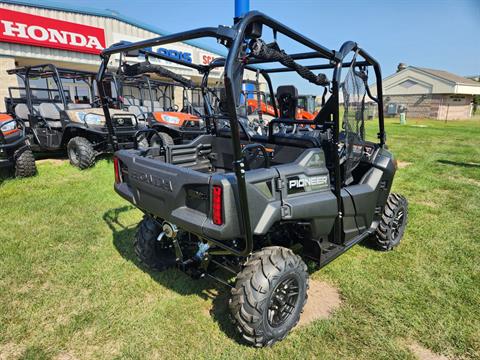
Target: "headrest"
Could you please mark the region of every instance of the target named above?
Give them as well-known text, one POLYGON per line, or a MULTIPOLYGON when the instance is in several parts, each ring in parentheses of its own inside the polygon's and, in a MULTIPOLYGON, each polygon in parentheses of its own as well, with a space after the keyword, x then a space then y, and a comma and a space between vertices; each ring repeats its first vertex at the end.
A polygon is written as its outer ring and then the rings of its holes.
POLYGON ((276 95, 278 99, 289 95, 292 98, 297 99, 298 97, 298 91, 296 87, 292 85, 282 85, 284 86, 278 86, 276 95))
POLYGON ((280 118, 284 118, 295 119, 296 115, 296 111, 298 102, 298 91, 295 86, 291 85, 286 85, 277 87, 277 92, 276 96, 278 101, 280 114, 280 118))

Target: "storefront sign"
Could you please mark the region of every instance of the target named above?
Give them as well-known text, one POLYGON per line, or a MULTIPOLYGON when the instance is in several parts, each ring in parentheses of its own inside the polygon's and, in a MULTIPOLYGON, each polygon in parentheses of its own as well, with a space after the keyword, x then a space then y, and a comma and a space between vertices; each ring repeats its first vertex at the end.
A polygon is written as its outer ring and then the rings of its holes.
POLYGON ((106 46, 104 29, 70 22, 4 9, 0 8, 0 42, 5 42, 59 49, 92 54, 99 54, 106 46))
POLYGON ((176 50, 163 48, 158 48, 154 51, 165 56, 178 59, 190 63, 192 62, 192 54, 189 52, 184 52, 176 50))

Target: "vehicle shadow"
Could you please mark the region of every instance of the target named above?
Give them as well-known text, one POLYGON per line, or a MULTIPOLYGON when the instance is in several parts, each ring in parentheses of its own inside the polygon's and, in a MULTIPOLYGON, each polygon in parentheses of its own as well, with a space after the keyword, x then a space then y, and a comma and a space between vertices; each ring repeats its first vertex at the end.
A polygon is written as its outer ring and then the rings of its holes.
POLYGON ((218 282, 208 278, 200 279, 194 279, 179 269, 174 268, 159 272, 147 268, 137 259, 133 247, 133 242, 138 223, 128 224, 120 217, 124 214, 137 208, 133 206, 127 205, 115 209, 111 209, 104 213, 103 219, 112 232, 112 238, 113 244, 122 257, 135 265, 141 271, 145 272, 155 281, 159 284, 181 295, 190 295, 195 294, 203 299, 212 301, 212 307, 208 310, 209 315, 214 321, 218 323, 220 329, 229 337, 240 343, 241 339, 236 332, 229 316, 228 302, 230 289, 218 282))
POLYGON ((444 160, 440 159, 441 160, 437 160, 437 162, 446 165, 451 165, 469 168, 480 168, 480 164, 479 163, 467 162, 457 162, 448 160, 444 160))

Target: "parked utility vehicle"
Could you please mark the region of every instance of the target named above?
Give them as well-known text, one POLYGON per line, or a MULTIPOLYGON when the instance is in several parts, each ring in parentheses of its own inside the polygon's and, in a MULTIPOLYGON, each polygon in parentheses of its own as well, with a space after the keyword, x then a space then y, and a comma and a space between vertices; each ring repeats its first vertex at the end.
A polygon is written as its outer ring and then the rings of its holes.
MULTIPOLYGON (((111 151, 105 120, 103 113, 94 97, 94 73, 58 68, 52 64, 17 68, 7 71, 12 75, 17 75, 23 86, 9 88, 10 96, 5 99, 7 110, 25 123, 26 134, 33 151, 50 152, 66 151, 71 164, 82 169, 92 166, 97 155, 111 151), (83 95, 77 95, 79 88, 83 90, 83 95)), ((113 122, 108 124, 116 128, 116 135, 121 147, 128 148, 133 147, 133 139, 135 132, 146 127, 133 114, 120 110, 111 110, 113 122)))
POLYGON ((4 169, 18 177, 28 177, 36 174, 36 170, 35 159, 29 145, 25 135, 25 126, 21 120, 15 119, 11 116, 7 114, 0 114, 0 168, 4 169))
MULTIPOLYGON (((134 249, 140 260, 153 269, 162 269, 174 262, 191 274, 219 278, 212 272, 220 268, 236 277, 229 304, 236 327, 247 343, 256 346, 266 346, 284 338, 297 323, 307 299, 308 273, 304 259, 312 259, 320 268, 359 242, 371 237, 381 250, 390 250, 400 243, 407 221, 407 200, 402 196, 390 192, 396 168, 394 157, 385 145, 381 72, 378 62, 354 42, 345 42, 338 51, 330 50, 260 12, 249 12, 231 27, 224 26, 203 28, 160 37, 145 41, 112 47, 103 51, 97 82, 101 85, 110 56, 149 47, 163 46, 193 38, 212 37, 229 49, 225 62, 224 83, 226 95, 226 113, 207 118, 214 126, 207 125, 208 134, 199 136, 189 144, 160 146, 142 150, 120 150, 115 153, 115 191, 145 213, 135 237, 134 249), (277 91, 278 117, 270 122, 268 136, 257 135, 247 128, 243 119, 237 112, 241 100, 243 71, 254 70, 257 63, 280 63, 281 67, 261 67, 273 99, 273 89, 268 73, 278 70, 296 72, 303 78, 317 85, 332 88, 331 96, 313 121, 295 120, 298 95, 295 86, 281 86, 277 91), (378 141, 366 141, 363 112, 366 95, 379 105, 378 141), (292 53, 282 47, 277 35, 306 47, 308 52, 292 53), (378 98, 373 97, 368 88, 368 67, 374 70, 378 98), (320 59, 325 63, 303 67, 297 59, 320 59), (310 69, 332 69, 331 81, 325 74, 316 74, 310 69), (339 92, 343 92, 344 114, 340 116, 339 92)), ((106 120, 111 122, 104 89, 100 88, 106 120)), ((218 279, 229 286, 230 282, 218 279)))
MULTIPOLYGON (((112 75, 116 87, 116 91, 124 108, 133 113, 140 119, 145 119, 150 127, 156 130, 156 134, 151 135, 151 145, 158 145, 162 143, 170 145, 179 144, 193 139, 200 135, 205 133, 204 110, 203 104, 199 104, 197 99, 201 97, 201 90, 190 80, 159 65, 148 62, 130 64, 127 57, 122 57, 118 72, 112 75), (183 106, 180 108, 174 101, 174 88, 181 89, 183 106), (169 79, 170 83, 153 79, 147 73, 169 79)), ((145 57, 152 58, 159 57, 156 53, 143 52, 145 57)))

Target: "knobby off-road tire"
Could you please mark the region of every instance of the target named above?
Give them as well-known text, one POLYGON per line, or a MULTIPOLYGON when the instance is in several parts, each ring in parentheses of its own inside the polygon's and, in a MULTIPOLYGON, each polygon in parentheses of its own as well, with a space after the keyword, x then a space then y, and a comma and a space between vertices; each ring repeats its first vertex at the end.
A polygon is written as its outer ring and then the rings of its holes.
POLYGON ((307 267, 300 256, 296 255, 289 249, 281 247, 267 247, 251 255, 247 261, 242 271, 238 274, 235 286, 232 290, 229 305, 234 324, 242 337, 248 343, 257 347, 269 346, 278 341, 283 339, 298 322, 307 299, 308 281, 307 267), (286 312, 279 311, 283 308, 286 312))
POLYGON ((175 266, 175 255, 172 249, 169 247, 166 239, 159 241, 158 238, 162 231, 161 226, 159 223, 146 214, 138 226, 134 241, 134 250, 140 262, 150 269, 160 271, 175 266))
POLYGON ((15 176, 20 178, 34 176, 37 172, 34 155, 30 149, 21 149, 14 152, 15 168, 15 176))
POLYGON ((67 147, 67 153, 71 164, 83 170, 90 167, 94 165, 95 161, 96 153, 91 142, 83 137, 74 137, 68 142, 67 147))
POLYGON ((374 241, 379 250, 386 251, 391 250, 398 245, 403 236, 407 224, 408 216, 408 203, 405 197, 395 193, 391 193, 388 198, 378 227, 375 234, 374 241))
POLYGON ((158 135, 154 134, 150 140, 150 146, 153 147, 157 147, 161 145, 163 146, 172 145, 174 144, 173 138, 168 134, 164 132, 158 132, 158 135))

